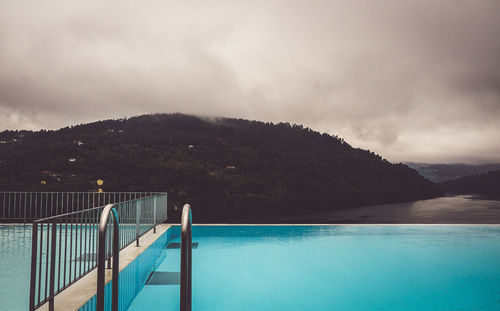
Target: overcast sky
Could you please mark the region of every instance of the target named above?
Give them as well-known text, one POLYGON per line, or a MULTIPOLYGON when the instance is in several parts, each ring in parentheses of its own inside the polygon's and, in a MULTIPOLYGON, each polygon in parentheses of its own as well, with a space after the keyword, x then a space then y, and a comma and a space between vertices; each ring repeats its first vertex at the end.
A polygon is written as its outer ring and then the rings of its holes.
POLYGON ((233 117, 302 124, 319 131, 338 135, 354 146, 370 149, 392 161, 463 162, 473 163, 500 162, 500 0, 494 0, 412 0, 256 0, 250 1, 222 0, 70 1, 43 1, 1 0, 0 5, 0 129, 55 129, 72 124, 156 112, 178 112, 201 115, 233 117))

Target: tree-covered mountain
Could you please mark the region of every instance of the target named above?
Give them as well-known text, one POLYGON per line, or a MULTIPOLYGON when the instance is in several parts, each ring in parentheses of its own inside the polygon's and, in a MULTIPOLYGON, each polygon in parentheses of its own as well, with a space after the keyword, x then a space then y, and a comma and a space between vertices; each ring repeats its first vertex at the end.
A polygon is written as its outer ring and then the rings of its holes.
POLYGON ((489 196, 500 197, 500 170, 497 170, 483 174, 472 176, 465 177, 450 181, 445 182, 440 184, 443 189, 448 193, 453 194, 480 194, 489 196))
POLYGON ((492 171, 500 170, 500 163, 474 165, 470 164, 436 164, 422 163, 408 162, 403 164, 405 164, 414 169, 418 171, 421 175, 430 180, 437 183, 453 180, 464 177, 469 176, 478 175, 492 171))
POLYGON ((222 118, 212 119, 176 114, 155 114, 117 120, 109 120, 63 128, 56 131, 7 131, 0 133, 0 190, 71 191, 96 191, 96 179, 104 180, 103 191, 168 191, 170 207, 175 214, 184 202, 191 202, 197 219, 242 219, 248 216, 264 218, 268 215, 291 214, 304 214, 373 204, 403 202, 440 196, 442 191, 437 186, 403 164, 393 164, 370 151, 354 148, 338 137, 319 133, 301 126, 284 123, 275 124, 237 119, 222 118))

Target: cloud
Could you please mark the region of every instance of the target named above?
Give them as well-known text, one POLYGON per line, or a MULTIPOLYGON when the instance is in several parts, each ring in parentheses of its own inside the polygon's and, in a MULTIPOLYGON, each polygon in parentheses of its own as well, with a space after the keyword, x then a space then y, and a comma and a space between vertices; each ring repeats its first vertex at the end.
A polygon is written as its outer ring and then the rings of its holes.
POLYGON ((238 117, 271 121, 289 121, 341 136, 352 145, 370 149, 393 161, 468 162, 500 161, 500 12, 500 2, 493 0, 464 1, 444 0, 439 2, 382 0, 243 1, 114 1, 41 1, 7 1, 0 2, 0 129, 55 128, 71 124, 155 112, 180 112, 200 115, 238 117))

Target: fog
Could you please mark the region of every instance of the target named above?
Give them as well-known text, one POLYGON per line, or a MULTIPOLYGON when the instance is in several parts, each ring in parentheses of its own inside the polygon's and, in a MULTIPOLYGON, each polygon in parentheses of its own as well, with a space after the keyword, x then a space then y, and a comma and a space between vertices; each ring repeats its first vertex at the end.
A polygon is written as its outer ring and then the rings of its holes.
POLYGON ((392 161, 455 162, 479 163, 500 161, 500 0, 457 1, 337 0, 285 1, 272 0, 262 1, 42 1, 5 0, 0 3, 0 129, 54 129, 73 124, 158 112, 174 112, 210 116, 232 117, 301 124, 322 132, 338 135, 354 146, 372 150, 392 161))

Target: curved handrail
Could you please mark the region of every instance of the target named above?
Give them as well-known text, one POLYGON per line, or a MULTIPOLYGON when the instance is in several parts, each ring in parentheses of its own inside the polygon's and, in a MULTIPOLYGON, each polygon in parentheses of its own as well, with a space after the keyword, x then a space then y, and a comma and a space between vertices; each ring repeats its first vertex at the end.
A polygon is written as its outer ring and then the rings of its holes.
POLYGON ((191 275, 192 269, 192 222, 191 209, 189 204, 185 204, 183 208, 181 222, 181 269, 180 302, 180 311, 191 311, 192 307, 192 279, 191 275))
POLYGON ((113 260, 112 268, 112 311, 118 311, 119 271, 119 221, 118 214, 114 206, 116 204, 109 204, 105 206, 100 218, 99 229, 98 256, 97 297, 97 311, 104 311, 105 285, 105 272, 106 250, 106 234, 108 219, 111 211, 113 215, 113 247, 112 262, 113 260))

